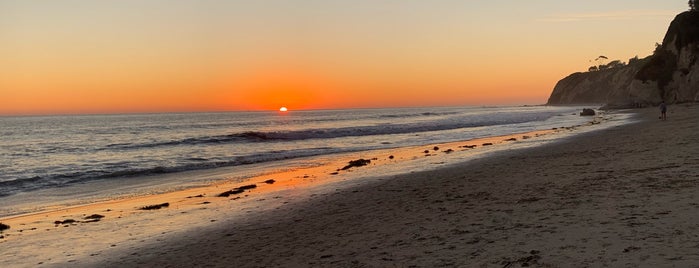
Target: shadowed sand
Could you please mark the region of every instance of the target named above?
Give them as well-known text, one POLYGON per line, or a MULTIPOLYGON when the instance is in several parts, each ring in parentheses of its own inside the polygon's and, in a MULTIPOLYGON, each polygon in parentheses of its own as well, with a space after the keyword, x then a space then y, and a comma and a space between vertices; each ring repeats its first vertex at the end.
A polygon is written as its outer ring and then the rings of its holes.
MULTIPOLYGON (((276 178, 268 183, 260 177, 256 190, 260 197, 267 186, 283 189, 263 199, 251 192, 249 198, 215 197, 220 193, 238 188, 228 185, 206 190, 198 189, 172 196, 149 197, 103 213, 110 203, 98 208, 77 208, 71 213, 100 213, 106 215, 100 222, 80 225, 79 236, 71 243, 89 243, 88 236, 111 230, 134 239, 118 239, 102 234, 108 242, 95 241, 92 251, 58 254, 56 258, 47 260, 39 258, 10 259, 19 266, 43 263, 74 266, 173 267, 425 267, 646 267, 669 266, 687 267, 699 263, 699 212, 699 119, 699 106, 677 105, 669 107, 668 121, 657 120, 657 109, 639 110, 641 122, 585 134, 539 147, 502 152, 462 164, 443 166, 433 170, 393 175, 331 190, 308 187, 288 187, 295 181, 276 178), (142 206, 170 202, 170 207, 152 211, 136 211, 135 204, 142 206), (79 258, 66 258, 65 254, 79 254, 79 258), (116 220, 115 210, 125 217, 116 220)), ((370 176, 371 167, 356 167, 341 171, 343 161, 313 172, 303 170, 287 175, 302 181, 309 174, 328 174, 332 178, 354 173, 364 177, 370 176)), ((412 150, 415 156, 396 154, 392 159, 411 157, 451 157, 466 149, 448 144, 412 150)), ((22 245, 22 250, 4 251, 14 240, 1 243, 6 258, 28 250, 42 250, 41 246, 22 245)), ((74 215, 64 210, 44 217, 53 220, 62 215, 74 215)), ((385 152, 370 162, 389 161, 389 152, 385 152)), ((14 219, 17 224, 27 224, 32 221, 14 219)), ((34 234, 34 243, 43 241, 34 234)))

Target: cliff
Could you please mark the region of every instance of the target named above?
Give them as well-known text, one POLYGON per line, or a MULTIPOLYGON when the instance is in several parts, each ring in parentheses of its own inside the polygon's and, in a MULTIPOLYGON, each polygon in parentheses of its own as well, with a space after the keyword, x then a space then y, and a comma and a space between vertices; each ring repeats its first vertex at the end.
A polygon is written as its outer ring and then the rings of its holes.
POLYGON ((670 25, 662 43, 651 56, 622 66, 604 70, 572 74, 557 83, 548 101, 550 105, 571 104, 607 104, 611 106, 630 106, 636 104, 656 104, 664 100, 671 103, 690 102, 699 101, 699 48, 699 11, 688 11, 677 15, 670 25))

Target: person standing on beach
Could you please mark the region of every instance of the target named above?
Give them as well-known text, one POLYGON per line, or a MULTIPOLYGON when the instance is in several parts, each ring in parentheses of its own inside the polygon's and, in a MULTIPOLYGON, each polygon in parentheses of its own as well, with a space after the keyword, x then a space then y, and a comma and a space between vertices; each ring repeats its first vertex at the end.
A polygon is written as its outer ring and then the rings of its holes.
POLYGON ((659 106, 659 110, 660 108, 661 114, 660 119, 662 120, 666 120, 666 115, 667 107, 664 101, 663 100, 659 106))

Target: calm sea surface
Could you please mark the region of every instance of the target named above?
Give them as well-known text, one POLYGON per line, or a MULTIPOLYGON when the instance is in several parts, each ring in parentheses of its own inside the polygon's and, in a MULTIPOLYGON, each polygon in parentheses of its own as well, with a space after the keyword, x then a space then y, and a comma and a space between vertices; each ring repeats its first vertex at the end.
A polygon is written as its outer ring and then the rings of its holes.
POLYGON ((122 180, 128 184, 128 178, 258 163, 272 163, 280 160, 337 153, 455 141, 581 124, 590 120, 576 115, 580 109, 576 107, 474 107, 338 110, 275 112, 246 112, 110 115, 0 117, 0 197, 7 197, 18 193, 66 186, 98 180, 122 180))

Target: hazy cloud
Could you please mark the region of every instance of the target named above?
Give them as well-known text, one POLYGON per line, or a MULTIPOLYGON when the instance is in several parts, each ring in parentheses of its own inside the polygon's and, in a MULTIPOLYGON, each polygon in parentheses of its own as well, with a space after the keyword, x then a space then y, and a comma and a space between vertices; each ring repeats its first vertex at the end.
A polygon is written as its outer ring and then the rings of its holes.
POLYGON ((584 13, 562 14, 553 14, 543 18, 537 19, 537 21, 548 22, 564 22, 587 21, 616 20, 646 19, 662 19, 674 17, 677 13, 677 11, 663 10, 625 10, 623 11, 617 11, 594 13, 584 13))

